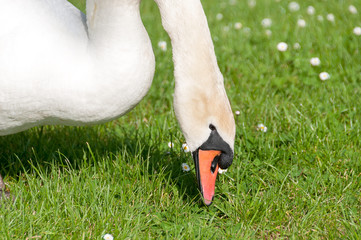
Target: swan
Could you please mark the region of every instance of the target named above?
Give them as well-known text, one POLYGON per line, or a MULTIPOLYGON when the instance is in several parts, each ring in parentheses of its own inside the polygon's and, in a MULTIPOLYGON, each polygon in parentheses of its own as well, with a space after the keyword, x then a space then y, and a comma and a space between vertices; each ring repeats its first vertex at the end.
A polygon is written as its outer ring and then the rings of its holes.
MULTIPOLYGON (((0 136, 20 132, 35 126, 48 125, 87 125, 103 123, 117 118, 128 112, 144 97, 151 85, 155 68, 155 60, 149 37, 141 20, 139 6, 141 0, 87 0, 86 5, 87 16, 66 0, 0 0, 0 136)), ((213 199, 218 168, 226 169, 231 165, 233 158, 235 131, 235 122, 229 101, 224 86, 224 79, 219 69, 207 21, 200 0, 155 0, 160 12, 163 26, 171 40, 173 55, 175 80, 174 103, 175 114, 193 156, 199 188, 205 204, 210 205, 213 199)))

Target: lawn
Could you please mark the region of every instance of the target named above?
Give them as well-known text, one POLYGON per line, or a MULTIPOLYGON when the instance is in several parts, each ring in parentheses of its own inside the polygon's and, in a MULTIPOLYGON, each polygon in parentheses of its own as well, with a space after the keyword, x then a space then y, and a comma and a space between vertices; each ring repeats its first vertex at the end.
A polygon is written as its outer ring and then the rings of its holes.
MULTIPOLYGON (((213 38, 219 65, 225 79, 225 85, 235 116, 237 128, 234 163, 227 172, 218 176, 215 200, 209 208, 203 205, 198 192, 192 156, 182 150, 184 139, 175 118, 172 105, 172 96, 174 85, 172 56, 169 38, 162 28, 158 9, 152 0, 143 0, 141 8, 142 18, 152 41, 157 63, 153 84, 148 94, 136 108, 122 118, 100 126, 80 127, 47 126, 0 138, 0 171, 16 201, 0 205, 0 235, 2 239, 101 239, 107 232, 117 239, 323 239, 361 239, 361 54, 361 37, 356 26, 361 27, 361 5, 358 0, 300 1, 296 5, 287 0, 214 0, 202 1, 213 38), (192 171, 182 172, 181 163, 189 163, 192 171), (158 47, 158 41, 165 41, 169 47, 164 51, 158 47), (280 51, 277 47, 281 41, 287 44, 287 51, 280 51), (321 62, 314 67, 309 61, 316 56, 321 62), (320 80, 321 71, 329 74, 328 80, 320 80), (258 124, 263 124, 267 128, 259 129, 258 124), (169 142, 174 144, 173 148, 168 147, 169 142)), ((84 9, 84 2, 72 0, 79 8, 84 9)))

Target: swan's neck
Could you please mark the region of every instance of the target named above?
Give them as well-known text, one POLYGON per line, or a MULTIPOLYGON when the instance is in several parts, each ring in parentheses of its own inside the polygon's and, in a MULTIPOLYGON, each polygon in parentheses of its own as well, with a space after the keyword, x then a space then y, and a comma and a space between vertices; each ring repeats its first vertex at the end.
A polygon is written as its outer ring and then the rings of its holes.
POLYGON ((199 85, 209 85, 209 81, 215 80, 223 82, 223 79, 218 67, 213 44, 205 15, 200 0, 178 0, 174 1, 164 0, 155 0, 157 3, 160 10, 163 25, 170 37, 173 50, 173 56, 175 72, 176 84, 187 84, 187 80, 191 84, 196 84, 193 82, 195 75, 199 85))
POLYGON ((87 47, 91 57, 91 63, 94 67, 93 78, 94 85, 91 89, 99 89, 99 96, 94 96, 99 103, 103 105, 113 106, 110 110, 100 117, 109 119, 118 117, 131 109, 144 97, 150 86, 153 78, 154 70, 154 56, 149 38, 141 20, 139 9, 140 0, 87 0, 87 21, 89 42, 87 47), (104 116, 108 113, 109 117, 104 116))
POLYGON ((138 44, 147 39, 145 30, 141 21, 139 10, 139 0, 132 1, 126 0, 87 0, 87 20, 89 40, 89 50, 90 48, 98 59, 102 61, 106 58, 107 59, 117 56, 124 56, 127 51, 134 51, 135 48, 142 46, 138 44))
POLYGON ((205 15, 200 0, 155 0, 160 10, 163 25, 170 37, 172 45, 175 77, 174 108, 177 119, 184 134, 191 151, 193 151, 207 140, 210 133, 209 124, 216 126, 224 140, 232 144, 234 132, 234 120, 228 99, 224 88, 223 77, 219 69, 216 58, 213 44, 205 15))

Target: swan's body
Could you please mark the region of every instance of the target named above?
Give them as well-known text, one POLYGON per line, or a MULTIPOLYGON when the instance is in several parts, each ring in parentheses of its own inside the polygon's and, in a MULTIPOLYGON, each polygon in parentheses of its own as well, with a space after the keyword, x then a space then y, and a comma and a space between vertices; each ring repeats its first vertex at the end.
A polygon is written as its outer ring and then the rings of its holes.
MULTIPOLYGON (((149 39, 140 18, 139 7, 140 0, 87 0, 87 17, 65 0, 0 0, 0 135, 15 133, 34 126, 48 124, 79 125, 94 124, 108 121, 118 117, 130 110, 143 98, 150 86, 154 72, 154 57, 149 39)), ((232 163, 235 128, 233 116, 223 84, 223 77, 218 67, 206 18, 199 0, 155 0, 160 10, 163 26, 170 36, 172 43, 176 85, 174 97, 175 113, 194 157, 201 190, 206 204, 210 204, 214 193, 214 183, 210 183, 209 188, 200 173, 199 168, 212 175, 214 182, 218 165, 225 169, 232 163)))
POLYGON ((0 135, 18 132, 37 125, 52 124, 75 125, 94 124, 108 121, 117 118, 131 109, 142 99, 149 89, 153 77, 155 62, 150 41, 141 21, 139 13, 139 1, 128 3, 117 1, 119 6, 104 14, 100 13, 110 1, 98 1, 88 4, 87 10, 91 13, 86 25, 85 18, 81 12, 65 0, 1 0, 0 19, 0 135))

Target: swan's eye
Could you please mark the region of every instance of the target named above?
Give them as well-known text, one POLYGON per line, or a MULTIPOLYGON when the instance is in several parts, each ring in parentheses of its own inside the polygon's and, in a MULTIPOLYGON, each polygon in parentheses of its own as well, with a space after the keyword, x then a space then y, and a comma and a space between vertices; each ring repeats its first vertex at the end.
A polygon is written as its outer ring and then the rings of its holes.
POLYGON ((212 124, 209 125, 210 130, 214 131, 215 129, 216 131, 216 127, 212 124))

